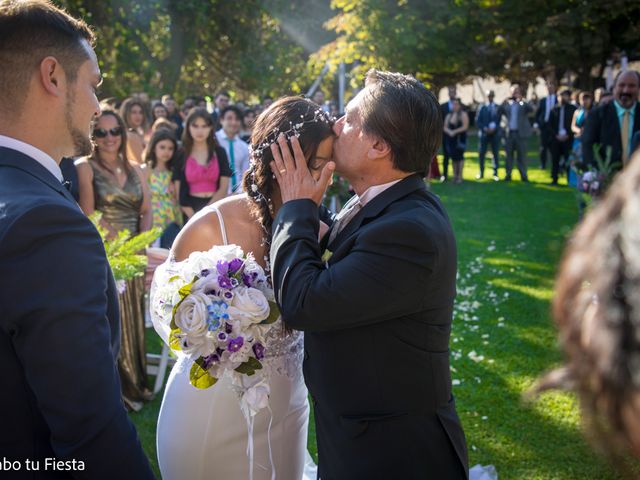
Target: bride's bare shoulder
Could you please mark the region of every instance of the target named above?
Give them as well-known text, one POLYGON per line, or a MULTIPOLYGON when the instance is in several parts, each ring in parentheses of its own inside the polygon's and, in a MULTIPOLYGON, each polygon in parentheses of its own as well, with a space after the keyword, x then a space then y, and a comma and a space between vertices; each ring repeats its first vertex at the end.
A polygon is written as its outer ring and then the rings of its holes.
POLYGON ((172 253, 177 261, 181 261, 187 258, 193 251, 204 251, 209 250, 212 246, 223 244, 222 228, 220 222, 216 209, 220 212, 225 220, 225 225, 228 232, 230 226, 227 220, 237 218, 247 211, 246 198, 244 195, 235 195, 237 196, 228 197, 214 204, 214 208, 208 207, 197 213, 183 228, 174 241, 172 248, 172 253))

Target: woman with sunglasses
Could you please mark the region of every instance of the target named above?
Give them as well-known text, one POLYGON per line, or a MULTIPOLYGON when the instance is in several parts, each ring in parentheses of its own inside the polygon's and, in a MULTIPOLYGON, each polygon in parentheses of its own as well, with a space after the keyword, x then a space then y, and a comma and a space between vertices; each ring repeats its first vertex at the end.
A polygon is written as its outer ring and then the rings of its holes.
MULTIPOLYGON (((88 157, 84 157, 76 162, 78 172, 80 196, 79 204, 85 214, 90 215, 96 210, 102 213, 102 224, 108 232, 109 237, 113 237, 123 230, 127 230, 133 235, 150 229, 152 224, 152 214, 149 189, 143 173, 139 166, 130 164, 127 158, 125 125, 119 115, 113 111, 105 110, 97 118, 93 127, 94 152, 88 157)), ((144 335, 144 314, 143 310, 144 282, 143 277, 136 277, 127 282, 125 291, 120 295, 120 310, 122 330, 121 350, 118 364, 125 403, 130 409, 139 410, 142 406, 142 402, 150 399, 151 395, 146 385, 146 361, 144 335)))

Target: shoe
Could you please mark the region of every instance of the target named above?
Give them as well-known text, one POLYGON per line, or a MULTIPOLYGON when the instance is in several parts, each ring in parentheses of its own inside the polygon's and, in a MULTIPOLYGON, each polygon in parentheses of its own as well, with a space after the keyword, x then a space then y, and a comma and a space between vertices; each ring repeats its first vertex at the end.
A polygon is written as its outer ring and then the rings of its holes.
POLYGON ((552 180, 550 183, 550 185, 557 186, 558 186, 558 181, 556 180, 552 180))
POLYGON ((484 177, 483 173, 480 173, 475 176, 476 181, 477 180, 482 180, 484 177))
POLYGON ((510 175, 509 176, 505 176, 503 180, 507 182, 510 182, 512 179, 510 175))
POLYGON ((497 174, 495 175, 493 175, 493 180, 496 182, 500 180, 497 174))
POLYGON ((441 176, 440 179, 440 183, 443 183, 447 181, 447 177, 445 176, 441 176))

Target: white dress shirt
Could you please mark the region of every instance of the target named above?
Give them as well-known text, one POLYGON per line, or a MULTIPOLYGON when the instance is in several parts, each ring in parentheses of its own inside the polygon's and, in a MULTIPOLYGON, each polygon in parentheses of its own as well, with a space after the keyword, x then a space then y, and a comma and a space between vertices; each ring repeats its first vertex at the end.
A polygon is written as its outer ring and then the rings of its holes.
POLYGON ((229 162, 234 161, 234 165, 230 165, 234 173, 234 176, 229 183, 229 194, 235 193, 241 189, 242 178, 244 173, 249 167, 249 151, 248 144, 241 139, 237 134, 234 138, 229 138, 222 128, 215 133, 220 146, 224 148, 229 162), (233 144, 233 155, 231 155, 230 148, 231 144, 233 144), (234 184, 236 185, 236 192, 234 192, 233 189, 234 184))
POLYGON ((0 135, 0 147, 3 147, 18 151, 34 159, 44 167, 56 178, 62 183, 64 179, 59 164, 50 156, 41 150, 31 145, 8 136, 0 135))

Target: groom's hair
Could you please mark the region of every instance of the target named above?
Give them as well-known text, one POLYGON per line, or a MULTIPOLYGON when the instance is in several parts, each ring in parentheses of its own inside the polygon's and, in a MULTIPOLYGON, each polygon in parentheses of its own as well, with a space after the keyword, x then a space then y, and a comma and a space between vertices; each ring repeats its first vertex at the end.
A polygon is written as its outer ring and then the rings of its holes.
POLYGON ((360 105, 359 112, 363 121, 363 131, 385 141, 391 149, 393 165, 396 169, 406 172, 427 173, 431 161, 438 151, 443 136, 443 123, 440 106, 435 95, 414 77, 397 73, 385 72, 372 69, 367 74, 365 84, 369 90, 360 105))
POLYGON ((63 67, 67 80, 72 84, 76 79, 79 68, 89 57, 82 43, 83 39, 93 46, 94 35, 85 22, 74 18, 47 0, 0 0, 0 104, 3 114, 9 113, 17 114, 22 107, 32 76, 37 70, 42 60, 48 56, 54 56, 63 67))

